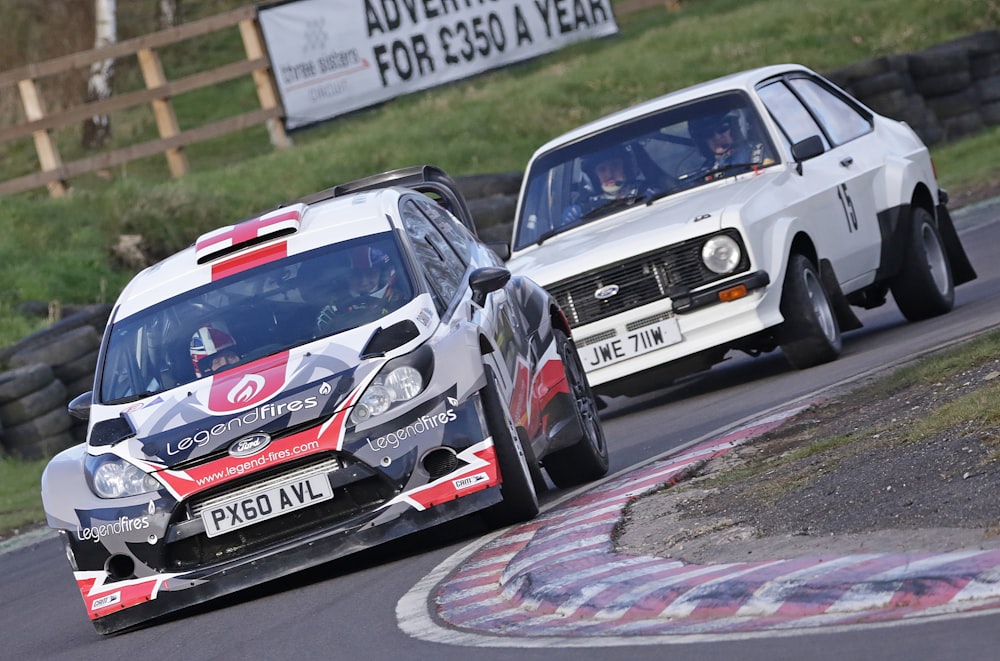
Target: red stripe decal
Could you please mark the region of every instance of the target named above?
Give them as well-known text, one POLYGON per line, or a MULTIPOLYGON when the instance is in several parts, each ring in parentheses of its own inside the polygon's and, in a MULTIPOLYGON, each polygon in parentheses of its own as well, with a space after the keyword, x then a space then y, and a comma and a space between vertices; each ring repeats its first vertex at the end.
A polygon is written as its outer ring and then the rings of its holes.
POLYGON ((283 258, 287 255, 286 241, 266 246, 212 265, 212 280, 216 281, 246 270, 283 258))

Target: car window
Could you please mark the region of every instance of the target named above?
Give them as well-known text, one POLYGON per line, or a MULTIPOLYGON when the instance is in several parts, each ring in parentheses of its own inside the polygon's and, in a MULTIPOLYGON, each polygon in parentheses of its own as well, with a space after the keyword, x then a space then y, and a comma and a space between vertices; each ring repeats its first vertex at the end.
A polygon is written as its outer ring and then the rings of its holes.
POLYGON ((821 136, 825 150, 830 147, 829 141, 822 130, 808 110, 783 81, 777 81, 758 88, 759 96, 791 145, 815 135, 821 136))
POLYGON ((185 293, 115 322, 109 334, 103 366, 99 372, 97 392, 103 403, 122 402, 183 385, 239 363, 248 362, 379 319, 411 301, 415 291, 394 234, 385 232, 301 253, 226 277, 185 293))
POLYGON ((401 216, 404 228, 409 237, 420 266, 424 270, 428 283, 435 295, 435 301, 441 314, 447 309, 460 290, 466 268, 465 264, 449 243, 421 209, 414 197, 404 198, 401 207, 401 216))
POLYGON ((531 163, 525 182, 513 244, 514 251, 542 241, 555 234, 635 205, 651 203, 664 197, 718 180, 771 166, 780 161, 756 108, 744 92, 732 91, 650 113, 540 155, 531 163), (609 176, 609 164, 615 167, 609 176))
POLYGON ((840 145, 870 132, 872 128, 871 120, 858 109, 814 80, 806 78, 792 78, 788 82, 813 111, 825 129, 833 145, 840 145))
POLYGON ((427 217, 441 233, 464 264, 468 264, 471 258, 472 245, 476 240, 466 227, 437 203, 424 199, 414 198, 414 203, 427 217))

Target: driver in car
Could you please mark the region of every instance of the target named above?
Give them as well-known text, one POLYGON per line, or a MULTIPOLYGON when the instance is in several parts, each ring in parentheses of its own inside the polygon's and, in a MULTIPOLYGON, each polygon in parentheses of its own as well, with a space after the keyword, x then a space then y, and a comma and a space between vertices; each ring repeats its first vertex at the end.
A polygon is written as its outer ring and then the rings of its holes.
POLYGON ((764 156, 764 145, 760 143, 751 144, 746 138, 740 126, 739 115, 734 112, 706 116, 690 122, 689 131, 692 139, 699 148, 705 158, 702 167, 706 180, 710 181, 742 166, 750 169, 757 165, 765 166, 772 164, 773 160, 764 156))
POLYGON ((200 327, 193 335, 190 342, 189 350, 195 375, 199 378, 210 375, 222 369, 240 362, 242 358, 238 352, 235 339, 218 325, 207 324, 200 327))
POLYGON ((645 196, 653 191, 644 188, 644 184, 636 174, 629 152, 623 147, 617 146, 599 152, 585 159, 583 168, 591 180, 599 185, 599 191, 585 197, 566 208, 561 219, 564 225, 574 222, 587 213, 616 199, 636 198, 641 195, 645 196))
POLYGON ((317 327, 321 334, 376 320, 405 303, 402 294, 394 288, 394 269, 387 254, 377 248, 366 246, 352 248, 349 258, 349 265, 344 275, 345 287, 339 291, 336 301, 323 307, 317 319, 317 327))

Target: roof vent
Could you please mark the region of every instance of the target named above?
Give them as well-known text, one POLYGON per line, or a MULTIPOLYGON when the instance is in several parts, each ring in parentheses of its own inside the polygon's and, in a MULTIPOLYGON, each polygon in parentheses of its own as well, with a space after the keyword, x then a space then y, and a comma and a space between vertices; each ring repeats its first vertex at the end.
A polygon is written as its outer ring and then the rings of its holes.
POLYGON ((281 208, 254 219, 248 220, 207 233, 199 237, 195 245, 195 252, 197 263, 202 264, 245 248, 263 243, 279 237, 294 233, 299 229, 301 218, 306 207, 305 203, 281 208))

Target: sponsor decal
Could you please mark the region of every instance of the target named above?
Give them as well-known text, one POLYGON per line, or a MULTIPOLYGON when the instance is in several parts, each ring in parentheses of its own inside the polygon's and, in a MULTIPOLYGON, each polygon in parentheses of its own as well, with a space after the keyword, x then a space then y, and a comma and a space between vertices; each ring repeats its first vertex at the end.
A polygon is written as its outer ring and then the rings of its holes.
POLYGON ((423 308, 417 313, 416 317, 416 321, 425 327, 430 327, 431 321, 433 317, 429 309, 423 308))
POLYGON ((312 396, 299 399, 276 403, 268 403, 250 410, 225 422, 219 423, 208 429, 199 430, 194 434, 175 442, 169 442, 166 447, 167 454, 173 456, 210 443, 214 437, 229 433, 234 429, 238 429, 244 426, 261 425, 269 420, 283 415, 317 407, 320 403, 316 397, 312 396))
POLYGON ((391 447, 398 448, 401 442, 458 419, 454 409, 450 408, 438 414, 421 416, 418 420, 404 427, 374 439, 370 437, 366 439, 371 450, 377 452, 391 447))
POLYGON ((91 605, 91 610, 95 611, 121 602, 121 592, 119 591, 94 599, 91 605))
POLYGON ((458 491, 468 489, 484 482, 489 482, 490 478, 485 472, 482 472, 452 481, 453 485, 457 492, 458 491))
POLYGON ((92 540, 97 543, 101 538, 115 535, 119 535, 130 532, 144 530, 150 526, 149 516, 144 516, 132 519, 123 516, 114 522, 95 525, 84 528, 77 525, 77 536, 80 541, 92 540))
POLYGON ((289 352, 285 351, 280 353, 270 356, 213 376, 208 405, 211 410, 217 412, 230 412, 243 409, 271 398, 283 388, 286 380, 286 370, 289 352))
POLYGON ((243 458, 252 456, 264 450, 271 443, 271 438, 267 433, 260 432, 239 439, 230 445, 229 450, 230 455, 237 458, 243 458))

